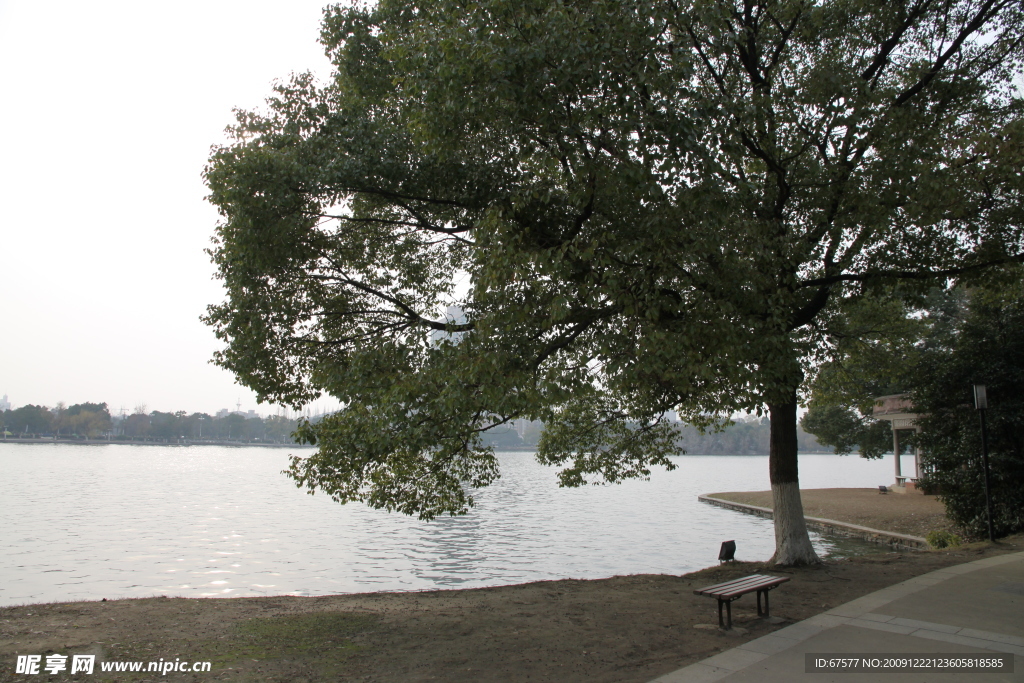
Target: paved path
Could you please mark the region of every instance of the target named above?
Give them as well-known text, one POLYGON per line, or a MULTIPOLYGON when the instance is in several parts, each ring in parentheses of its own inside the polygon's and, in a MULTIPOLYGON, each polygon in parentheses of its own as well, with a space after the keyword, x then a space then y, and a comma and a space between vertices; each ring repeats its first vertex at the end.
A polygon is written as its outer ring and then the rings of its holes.
MULTIPOLYGON (((949 567, 899 583, 656 679, 653 683, 772 683, 788 681, 857 683, 869 681, 936 683, 962 681, 1024 681, 1024 553, 1014 553, 949 567), (1015 672, 952 673, 805 673, 805 653, 890 653, 927 655, 1012 653, 1015 672)), ((785 585, 772 600, 778 604, 785 600, 785 585)))

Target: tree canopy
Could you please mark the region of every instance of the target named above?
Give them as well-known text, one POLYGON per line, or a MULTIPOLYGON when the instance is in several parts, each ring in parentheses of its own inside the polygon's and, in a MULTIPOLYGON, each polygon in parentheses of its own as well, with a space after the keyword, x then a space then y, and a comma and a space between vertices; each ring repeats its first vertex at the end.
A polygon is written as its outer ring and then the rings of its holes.
POLYGON ((942 320, 936 313, 962 293, 935 288, 925 295, 899 297, 900 292, 889 290, 887 296, 853 297, 844 302, 843 309, 832 326, 832 342, 828 359, 817 367, 807 389, 807 411, 801 419, 801 425, 822 443, 834 447, 837 453, 848 455, 855 447, 864 458, 879 458, 894 446, 890 423, 873 419, 873 412, 878 397, 908 392, 918 379, 917 366, 922 348, 942 320))
POLYGON ((576 2, 484 0, 476 3, 381 1, 374 6, 326 9, 321 38, 336 71, 325 85, 305 74, 278 85, 264 112, 239 112, 231 143, 215 149, 205 173, 211 199, 223 215, 211 253, 228 294, 204 318, 226 344, 215 359, 264 400, 300 406, 325 391, 343 401, 344 410, 302 431, 320 450, 291 466, 296 482, 334 497, 425 516, 466 511, 474 488, 497 477, 496 461, 480 432, 518 417, 545 421, 537 457, 562 468, 565 485, 649 475, 651 465, 671 466, 675 432, 662 416, 671 409, 695 424, 711 425, 737 410, 767 411, 772 419, 771 476, 776 499, 777 560, 812 561, 797 491, 796 403, 804 377, 831 347, 846 304, 900 282, 929 284, 1022 258, 1021 173, 1024 145, 1020 98, 1013 85, 1024 52, 1022 8, 1017 0, 749 0, 576 2), (461 307, 463 318, 444 315, 449 305, 461 307))

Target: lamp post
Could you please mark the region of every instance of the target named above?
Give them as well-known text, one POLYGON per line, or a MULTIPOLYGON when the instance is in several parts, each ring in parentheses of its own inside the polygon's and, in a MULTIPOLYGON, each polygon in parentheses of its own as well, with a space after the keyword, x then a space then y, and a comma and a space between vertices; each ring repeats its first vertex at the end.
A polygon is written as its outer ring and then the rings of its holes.
POLYGON ((986 386, 978 384, 973 385, 975 406, 979 413, 981 428, 982 450, 984 473, 985 497, 988 535, 990 542, 994 542, 994 532, 993 528, 990 486, 990 471, 987 447, 987 439, 985 415, 987 404, 986 386))

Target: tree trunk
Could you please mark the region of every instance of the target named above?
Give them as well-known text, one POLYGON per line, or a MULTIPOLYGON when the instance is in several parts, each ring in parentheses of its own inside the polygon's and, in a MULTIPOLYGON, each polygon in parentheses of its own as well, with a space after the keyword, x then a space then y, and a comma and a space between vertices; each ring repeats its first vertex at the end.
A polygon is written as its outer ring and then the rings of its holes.
POLYGON ((769 464, 773 503, 776 551, 769 564, 781 566, 814 564, 819 562, 809 538, 805 522, 799 487, 798 470, 797 411, 796 395, 795 390, 785 403, 774 403, 769 405, 770 423, 770 443, 769 464))

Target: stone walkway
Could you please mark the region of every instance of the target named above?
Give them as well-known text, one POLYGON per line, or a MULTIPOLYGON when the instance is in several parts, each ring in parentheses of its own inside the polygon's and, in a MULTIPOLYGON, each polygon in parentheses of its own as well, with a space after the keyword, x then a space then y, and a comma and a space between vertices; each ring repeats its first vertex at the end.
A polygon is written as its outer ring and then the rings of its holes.
MULTIPOLYGON (((653 683, 755 683, 839 681, 849 683, 876 681, 935 683, 962 681, 1024 681, 1024 553, 1014 553, 941 569, 889 587, 656 679, 653 683), (1013 672, 968 673, 961 671, 920 673, 868 672, 805 673, 806 653, 855 654, 941 655, 956 654, 1010 654, 1013 658, 1013 672)), ((772 601, 785 600, 784 586, 772 601)))

